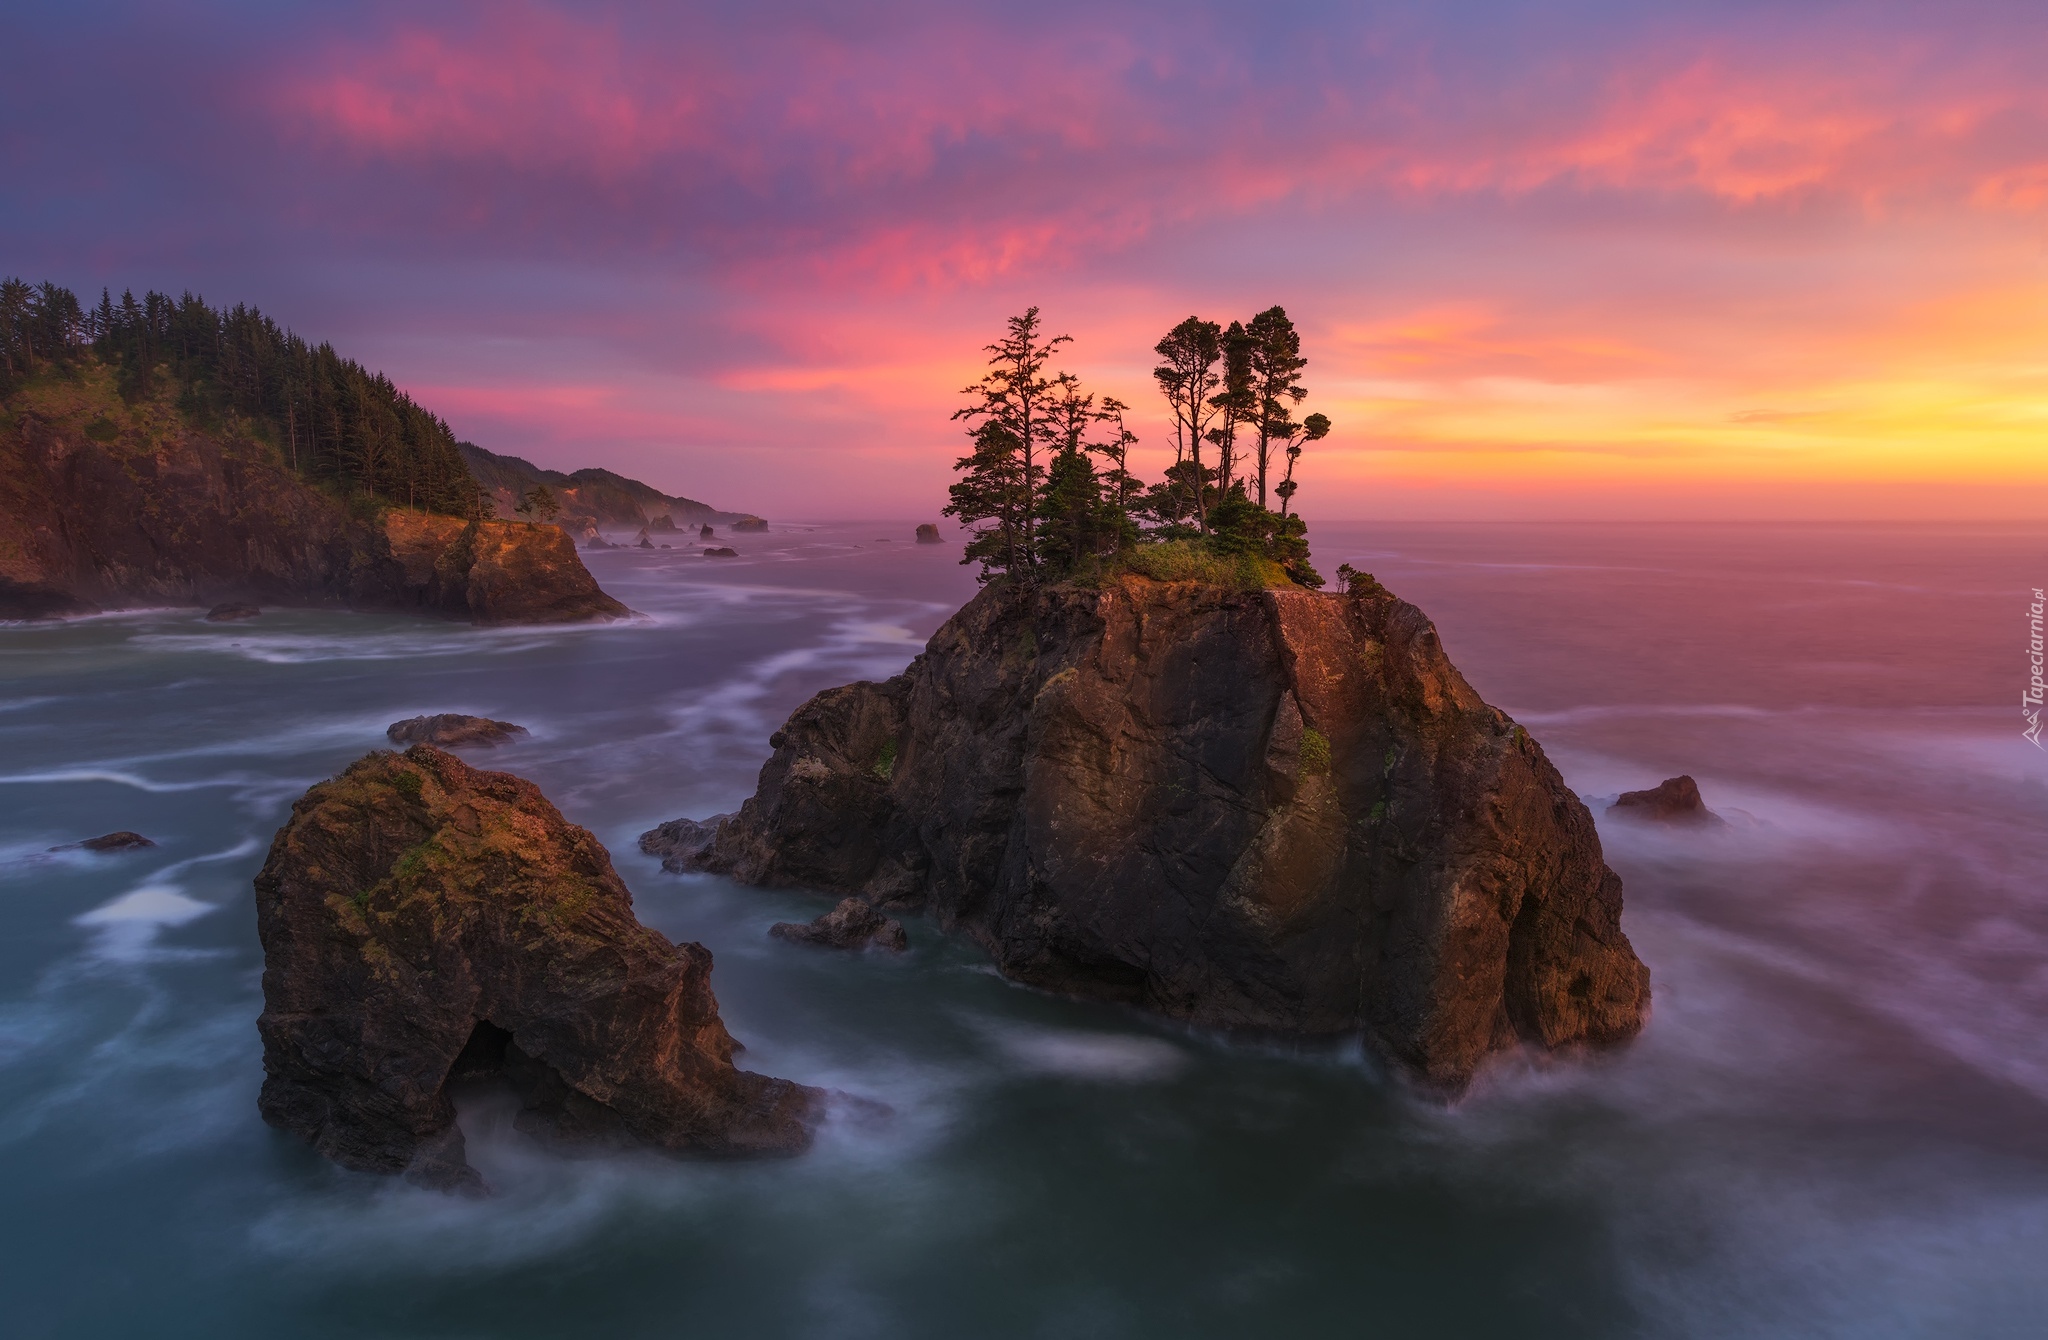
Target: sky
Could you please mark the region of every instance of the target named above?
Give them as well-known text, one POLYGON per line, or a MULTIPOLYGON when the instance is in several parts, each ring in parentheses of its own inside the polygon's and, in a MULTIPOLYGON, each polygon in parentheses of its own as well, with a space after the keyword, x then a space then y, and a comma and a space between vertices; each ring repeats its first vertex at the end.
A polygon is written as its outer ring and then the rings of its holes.
POLYGON ((1302 329, 1309 401, 1336 425, 1302 460, 1299 509, 1328 519, 2023 519, 2048 511, 2048 20, 2039 2, 1584 3, 930 4, 761 0, 723 5, 17 3, 0 46, 0 275, 247 303, 385 373, 467 440, 562 469, 599 464, 711 503, 787 517, 934 517, 965 441, 950 415, 1005 318, 1037 305, 1087 387, 1133 403, 1141 468, 1170 460, 1150 346, 1185 315, 1226 321, 1281 304, 1302 329))

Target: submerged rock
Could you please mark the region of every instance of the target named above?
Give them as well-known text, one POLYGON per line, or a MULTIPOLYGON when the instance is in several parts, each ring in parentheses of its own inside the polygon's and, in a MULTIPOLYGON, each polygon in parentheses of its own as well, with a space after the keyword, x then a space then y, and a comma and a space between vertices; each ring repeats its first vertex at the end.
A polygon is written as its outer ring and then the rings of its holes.
POLYGON ((841 949, 858 949, 871 945, 900 953, 908 948, 907 932, 899 921, 886 917, 869 903, 857 897, 848 897, 809 923, 778 922, 771 926, 769 935, 795 942, 841 949))
POLYGON ((824 691, 799 709, 775 736, 756 794, 678 864, 727 872, 745 882, 824 889, 927 912, 986 946, 1006 976, 1068 995, 1126 1002, 1206 1025, 1313 1035, 1360 1033, 1428 1085, 1455 1093, 1488 1054, 1524 1043, 1542 1048, 1622 1041, 1639 1031, 1649 1001, 1648 976, 1621 929, 1622 883, 1605 864, 1592 818, 1525 730, 1480 699, 1449 662, 1427 617, 1372 583, 1344 596, 1292 589, 1253 591, 1124 577, 1101 589, 995 583, 954 616, 901 677, 824 691))
POLYGON ((917 525, 915 536, 916 542, 920 544, 937 544, 943 542, 937 526, 931 523, 917 525))
POLYGON ((245 620, 260 617, 262 611, 257 605, 241 602, 228 602, 213 606, 204 617, 207 622, 229 622, 245 620))
POLYGON ((711 547, 703 550, 703 556, 709 558, 735 558, 739 556, 737 551, 729 547, 711 547))
POLYGON ((1727 822, 1706 807, 1695 780, 1687 774, 1664 780, 1656 788, 1622 793, 1607 812, 1628 817, 1669 824, 1718 825, 1727 822))
POLYGON ((119 852, 154 847, 158 845, 152 840, 134 831, 121 830, 74 843, 48 848, 52 852, 57 852, 82 849, 97 852, 119 852))
POLYGON ((254 883, 264 957, 264 1119, 304 1137, 335 1162, 455 1190, 482 1186, 465 1159, 449 1084, 500 1076, 522 1095, 521 1128, 567 1141, 641 1141, 673 1151, 722 1156, 791 1154, 807 1147, 824 1096, 813 1088, 740 1070, 710 986, 711 954, 696 943, 675 944, 640 923, 604 849, 588 831, 568 823, 529 781, 481 770, 432 747, 372 753, 299 799, 254 883))
POLYGON ((387 738, 398 744, 423 743, 446 747, 465 745, 495 746, 530 733, 524 726, 477 716, 450 713, 415 717, 394 723, 387 728, 387 738))

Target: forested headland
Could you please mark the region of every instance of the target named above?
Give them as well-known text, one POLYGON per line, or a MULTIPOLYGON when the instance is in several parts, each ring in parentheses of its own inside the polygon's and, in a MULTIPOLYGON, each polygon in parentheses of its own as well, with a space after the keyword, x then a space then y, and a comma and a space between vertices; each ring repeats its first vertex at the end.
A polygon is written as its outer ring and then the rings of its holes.
POLYGON ((1292 508, 1303 451, 1332 430, 1327 415, 1301 412, 1306 396, 1300 335, 1282 307, 1227 325, 1190 315, 1157 341, 1154 380, 1169 410, 1174 458, 1158 481, 1143 482, 1129 468, 1129 451, 1140 439, 1127 425, 1128 403, 1086 391, 1076 375, 1050 367, 1069 335, 1048 336, 1036 306, 1009 320, 1003 338, 988 346, 988 372, 963 392, 969 402, 952 417, 967 424, 973 451, 958 461, 947 512, 972 528, 963 563, 980 562, 982 578, 1090 581, 1126 569, 1161 578, 1200 577, 1257 586, 1284 582, 1319 588, 1324 582, 1310 562, 1305 521, 1292 508))
POLYGON ((312 344, 247 305, 216 309, 188 292, 176 300, 162 293, 102 295, 95 307, 85 308, 73 292, 56 284, 0 280, 0 400, 42 377, 74 375, 91 359, 113 368, 122 395, 131 401, 169 396, 190 422, 207 429, 236 428, 270 444, 298 476, 348 498, 369 499, 453 515, 469 515, 479 507, 478 491, 447 424, 400 392, 389 379, 337 354, 329 343, 312 344))

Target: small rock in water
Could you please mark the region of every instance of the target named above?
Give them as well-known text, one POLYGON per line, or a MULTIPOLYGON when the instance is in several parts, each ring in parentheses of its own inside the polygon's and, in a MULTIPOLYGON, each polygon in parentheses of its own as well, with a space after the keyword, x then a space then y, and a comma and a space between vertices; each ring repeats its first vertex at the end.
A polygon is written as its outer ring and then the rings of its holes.
POLYGON ((758 532, 766 532, 769 528, 768 522, 764 519, 757 516, 748 515, 732 523, 732 529, 735 533, 758 532))
POLYGON ((736 550, 729 547, 713 547, 704 550, 704 556, 708 558, 735 558, 739 556, 736 550))
POLYGON ((49 848, 53 852, 82 849, 97 852, 118 852, 153 847, 157 845, 153 840, 132 831, 122 830, 70 844, 49 848))
POLYGON ((475 745, 495 746, 529 734, 527 729, 517 724, 461 714, 440 714, 431 716, 421 716, 394 723, 387 728, 387 737, 395 744, 422 743, 443 746, 475 745))
POLYGON ((795 942, 842 949, 862 948, 870 944, 898 953, 908 948, 907 934, 900 922, 884 916, 870 904, 858 897, 848 897, 828 912, 808 923, 777 922, 770 929, 769 935, 795 942))
POLYGON ((1663 823, 1720 824, 1727 822, 1706 807, 1695 780, 1687 774, 1664 781, 1652 789, 1622 793, 1608 810, 1610 814, 1620 812, 1631 817, 1663 823))
POLYGON ((920 525, 916 528, 915 537, 916 542, 920 544, 932 544, 943 543, 936 524, 926 523, 920 525))
POLYGON ((243 602, 228 602, 214 605, 204 617, 207 622, 227 622, 243 620, 259 617, 262 611, 258 606, 243 602))
POLYGON ((713 538, 715 534, 714 527, 709 524, 702 524, 698 538, 703 539, 709 539, 713 538))
POLYGON ((699 868, 697 863, 711 847, 721 822, 730 816, 720 814, 699 822, 684 817, 666 822, 640 836, 638 843, 641 852, 662 858, 663 868, 673 873, 679 873, 699 868))

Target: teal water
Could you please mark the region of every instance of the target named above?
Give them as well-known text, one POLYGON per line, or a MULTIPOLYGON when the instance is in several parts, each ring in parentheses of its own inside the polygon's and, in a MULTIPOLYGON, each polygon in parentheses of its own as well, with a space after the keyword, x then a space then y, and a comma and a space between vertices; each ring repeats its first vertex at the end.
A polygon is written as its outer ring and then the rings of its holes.
POLYGON ((769 923, 822 911, 824 900, 660 873, 632 840, 659 819, 728 810, 749 792, 771 731, 811 691, 896 671, 973 587, 950 548, 912 547, 906 523, 746 536, 743 559, 719 565, 683 550, 592 554, 599 579, 648 619, 605 629, 484 631, 381 616, 285 611, 222 627, 175 609, 0 631, 0 1333, 23 1337, 2004 1336, 2048 1334, 2048 765, 2018 737, 2025 588, 2048 581, 2048 552, 2028 533, 1980 528, 1321 527, 1323 569, 1350 558, 1429 611, 1474 685, 1527 724, 1589 800, 1688 770, 1735 824, 1719 837, 1601 827, 1629 890, 1625 925, 1656 976, 1655 1017, 1636 1046, 1587 1063, 1503 1062, 1455 1109, 1420 1102, 1354 1048, 1253 1045, 1009 986, 973 950, 914 921, 904 958, 829 955, 767 939, 769 923), (801 1160, 736 1166, 630 1155, 566 1159, 531 1146, 487 1092, 462 1109, 471 1154, 498 1194, 473 1203, 337 1170, 257 1119, 259 972, 249 881, 293 797, 374 746, 395 718, 457 709, 526 723, 531 740, 469 758, 528 776, 609 846, 646 922, 715 951, 714 986, 749 1067, 878 1098, 892 1115, 831 1127, 801 1160), (120 827, 155 837, 155 850, 108 857, 46 849, 120 827))

